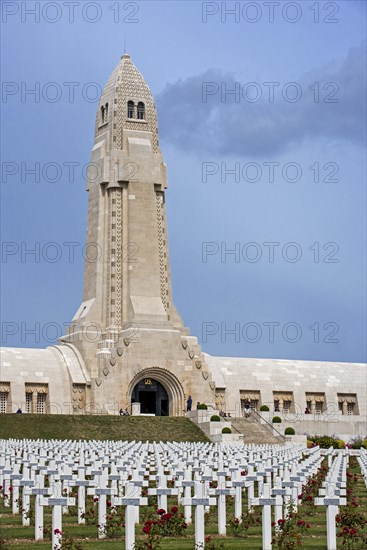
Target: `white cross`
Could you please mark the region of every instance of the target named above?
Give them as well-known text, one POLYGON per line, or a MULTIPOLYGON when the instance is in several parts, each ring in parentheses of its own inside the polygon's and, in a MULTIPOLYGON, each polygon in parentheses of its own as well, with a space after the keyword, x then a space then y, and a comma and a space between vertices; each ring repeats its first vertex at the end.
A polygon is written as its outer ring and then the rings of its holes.
POLYGON ((206 494, 206 488, 204 482, 195 481, 195 493, 194 497, 184 497, 182 500, 183 505, 190 505, 195 506, 195 541, 196 547, 201 548, 205 548, 205 507, 216 504, 216 498, 209 498, 206 494))
POLYGON ((266 482, 263 486, 263 490, 262 495, 258 498, 252 500, 252 505, 259 505, 263 507, 262 512, 262 546, 263 550, 272 550, 272 542, 271 519, 271 506, 281 505, 282 501, 280 496, 271 497, 271 485, 266 482))
POLYGON ((318 497, 314 499, 314 503, 316 506, 321 505, 327 507, 327 550, 337 550, 336 533, 336 526, 335 519, 338 512, 338 506, 347 504, 346 498, 340 497, 335 495, 331 495, 322 498, 318 497))
POLYGON ((136 509, 143 505, 147 505, 148 501, 147 497, 141 497, 141 487, 136 485, 134 482, 128 481, 125 486, 125 495, 122 497, 112 497, 112 506, 125 506, 125 550, 134 550, 135 544, 135 531, 136 509))
POLYGON ((54 497, 53 496, 44 498, 41 502, 42 506, 52 506, 52 550, 60 550, 62 545, 61 539, 62 527, 62 509, 64 506, 75 505, 75 498, 65 497, 54 497))
POLYGON ((12 513, 15 514, 19 514, 19 494, 20 480, 21 480, 23 476, 19 473, 20 469, 20 467, 17 463, 13 468, 13 472, 14 473, 10 474, 10 479, 12 483, 12 513))
POLYGON ((240 523, 242 520, 242 496, 243 488, 250 486, 250 482, 245 479, 241 479, 241 470, 236 469, 236 471, 232 473, 232 477, 231 486, 235 488, 235 517, 240 523))
POLYGON ((78 469, 78 478, 74 480, 73 485, 78 488, 78 524, 85 524, 85 519, 84 515, 85 513, 85 501, 86 487, 91 487, 96 485, 96 482, 93 480, 85 480, 85 467, 81 465, 78 469))
POLYGON ((108 479, 107 475, 101 473, 101 471, 98 471, 98 476, 97 487, 93 488, 87 489, 87 495, 93 495, 98 497, 98 538, 103 540, 106 536, 106 520, 107 510, 106 497, 112 493, 112 489, 107 487, 107 483, 108 479))
POLYGON ((226 535, 226 496, 235 496, 237 491, 233 488, 227 488, 225 478, 222 476, 218 476, 218 488, 213 490, 213 492, 218 498, 218 534, 222 535, 226 535))
POLYGON ((180 500, 184 507, 184 511, 185 521, 188 525, 192 523, 192 512, 191 501, 186 504, 183 504, 184 498, 191 499, 191 488, 194 487, 196 482, 192 480, 192 475, 191 468, 185 470, 184 475, 184 480, 177 480, 176 485, 179 489, 180 487, 184 488, 184 497, 180 500))
POLYGON ((283 497, 290 497, 292 493, 290 488, 282 488, 282 481, 280 476, 276 476, 274 482, 274 486, 271 491, 272 496, 281 496, 281 500, 274 505, 274 520, 277 525, 279 520, 283 518, 283 497))
POLYGON ((30 519, 29 515, 30 507, 30 493, 24 489, 34 486, 34 481, 28 478, 22 478, 19 483, 20 487, 23 487, 22 494, 22 526, 30 526, 30 519))
POLYGON ((34 485, 33 487, 24 487, 23 493, 31 495, 35 495, 35 540, 43 540, 43 528, 44 524, 43 515, 43 497, 50 494, 50 489, 44 487, 44 475, 36 475, 34 485))
POLYGON ((154 488, 148 489, 148 494, 153 495, 158 497, 158 508, 163 509, 167 512, 167 496, 178 495, 178 488, 167 488, 167 479, 165 475, 158 475, 158 487, 154 488))

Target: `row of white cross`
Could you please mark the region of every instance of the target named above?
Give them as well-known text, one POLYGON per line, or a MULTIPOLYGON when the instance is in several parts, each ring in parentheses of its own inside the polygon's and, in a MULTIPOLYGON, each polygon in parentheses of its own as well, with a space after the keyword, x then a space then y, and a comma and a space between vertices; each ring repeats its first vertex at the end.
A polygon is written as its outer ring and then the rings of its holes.
MULTIPOLYGON (((205 548, 205 514, 213 506, 217 506, 219 535, 226 535, 226 496, 234 496, 235 516, 241 522, 243 490, 247 489, 247 504, 249 511, 255 506, 262 506, 262 530, 263 550, 272 550, 272 506, 276 522, 283 517, 291 503, 296 510, 303 484, 320 469, 323 457, 319 448, 307 449, 302 446, 255 446, 237 447, 189 443, 156 443, 96 441, 62 441, 2 440, 0 444, 0 483, 3 487, 5 506, 12 507, 13 514, 19 514, 21 501, 22 525, 29 526, 30 497, 34 497, 35 523, 35 540, 43 539, 43 510, 45 506, 52 507, 52 549, 61 548, 62 516, 77 502, 70 496, 72 489, 77 489, 78 524, 85 523, 86 494, 95 496, 98 509, 98 538, 106 537, 107 500, 111 500, 111 506, 125 506, 125 549, 132 550, 135 544, 135 526, 139 521, 139 507, 147 505, 147 499, 142 492, 146 486, 146 494, 157 497, 158 507, 167 510, 167 498, 174 496, 183 507, 186 524, 192 523, 192 506, 195 510, 195 547, 205 548), (174 487, 168 488, 168 482, 172 482, 174 487)), ((336 550, 335 516, 338 512, 338 506, 346 504, 345 489, 348 452, 336 453, 330 448, 328 455, 329 472, 315 504, 327 506, 327 532, 328 550, 336 550)), ((366 480, 367 462, 366 453, 361 453, 360 464, 366 480)))
POLYGON ((367 488, 367 451, 361 447, 360 451, 360 455, 357 459, 361 469, 362 474, 366 488, 367 488))

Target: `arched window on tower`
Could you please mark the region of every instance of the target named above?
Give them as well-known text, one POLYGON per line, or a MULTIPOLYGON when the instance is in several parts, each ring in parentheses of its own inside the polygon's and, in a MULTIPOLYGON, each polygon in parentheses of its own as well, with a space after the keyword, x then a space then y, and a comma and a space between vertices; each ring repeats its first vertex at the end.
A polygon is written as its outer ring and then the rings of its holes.
POLYGON ((102 125, 105 121, 105 107, 103 106, 101 106, 101 119, 102 125))
POLYGON ((109 106, 107 102, 105 105, 105 122, 109 121, 108 120, 108 108, 109 106))
POLYGON ((145 107, 143 102, 138 102, 137 109, 137 118, 141 120, 144 120, 145 118, 145 107))
POLYGON ((134 116, 134 102, 130 100, 127 105, 127 118, 133 118, 134 116))

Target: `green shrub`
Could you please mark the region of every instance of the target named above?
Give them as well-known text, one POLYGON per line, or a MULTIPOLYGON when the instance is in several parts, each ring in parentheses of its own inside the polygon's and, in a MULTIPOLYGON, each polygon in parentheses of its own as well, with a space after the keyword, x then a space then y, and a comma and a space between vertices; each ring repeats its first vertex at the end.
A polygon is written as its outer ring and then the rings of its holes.
POLYGON ((228 427, 224 427, 222 430, 222 434, 231 434, 232 432, 232 430, 228 427))
POLYGON ((286 428, 285 429, 284 434, 287 435, 295 435, 295 431, 293 427, 288 427, 286 428))
POLYGON ((272 423, 281 423, 281 418, 278 416, 274 416, 272 420, 272 423))
POLYGON ((202 403, 198 405, 197 408, 199 410, 207 410, 208 407, 207 406, 205 403, 202 403))
POLYGON ((210 421, 218 422, 220 421, 220 417, 217 415, 212 415, 210 419, 210 421))
POLYGON ((267 405, 263 405, 260 407, 260 411, 263 412, 269 411, 269 407, 267 405))
POLYGON ((308 436, 308 439, 313 442, 321 448, 327 448, 325 449, 332 447, 336 449, 340 448, 340 440, 337 439, 331 436, 324 435, 322 436, 318 436, 314 435, 316 436, 308 436))
POLYGON ((357 437, 353 439, 351 443, 351 447, 354 449, 359 449, 363 446, 363 442, 362 438, 358 437, 357 437))

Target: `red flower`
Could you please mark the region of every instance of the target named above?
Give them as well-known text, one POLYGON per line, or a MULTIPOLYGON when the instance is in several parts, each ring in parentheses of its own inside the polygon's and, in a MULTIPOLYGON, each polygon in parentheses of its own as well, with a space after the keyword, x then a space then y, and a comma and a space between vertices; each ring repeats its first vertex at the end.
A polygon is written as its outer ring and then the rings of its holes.
POLYGON ((158 515, 162 515, 166 513, 167 512, 163 509, 158 509, 157 512, 158 515))
POLYGON ((10 493, 13 489, 12 485, 11 487, 10 485, 8 489, 9 491, 10 493))
POLYGON ((178 512, 178 508, 175 506, 174 505, 171 509, 171 511, 174 515, 175 514, 178 512))
POLYGON ((279 519, 278 521, 278 525, 283 525, 285 522, 285 520, 283 519, 279 519))
POLYGON ((153 523, 154 522, 150 519, 149 519, 147 520, 146 520, 144 525, 152 525, 153 523))
POLYGON ((106 503, 107 507, 111 507, 112 504, 110 500, 107 500, 106 503))
POLYGON ((311 524, 309 523, 307 523, 306 526, 306 528, 311 528, 311 524))
POLYGON ((94 497, 93 500, 93 502, 96 502, 94 503, 98 502, 98 497, 94 497))
POLYGON ((151 530, 151 525, 144 525, 143 530, 144 533, 149 534, 151 530))
POLYGON ((248 472, 247 470, 242 470, 241 472, 241 476, 246 476, 248 472))
POLYGON ((271 524, 273 527, 276 526, 276 522, 272 522, 271 524))
POLYGON ((187 524, 188 523, 183 523, 182 526, 182 528, 186 529, 188 527, 187 524))
POLYGON ((57 535, 62 535, 61 529, 60 531, 57 527, 54 531, 54 534, 57 535))
POLYGON ((123 528, 125 528, 125 523, 122 523, 121 526, 123 528))

